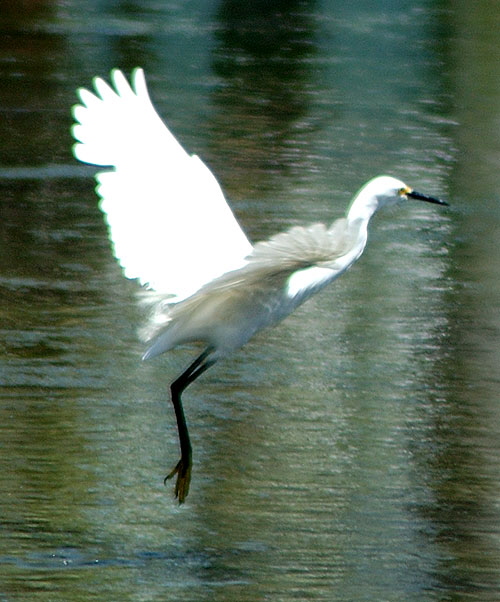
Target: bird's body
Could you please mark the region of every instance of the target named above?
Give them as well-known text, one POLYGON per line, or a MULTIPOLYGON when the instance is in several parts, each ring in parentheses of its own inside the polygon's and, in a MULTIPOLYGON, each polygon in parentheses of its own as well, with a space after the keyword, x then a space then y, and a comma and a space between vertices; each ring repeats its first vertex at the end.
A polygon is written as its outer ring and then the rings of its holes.
POLYGON ((143 358, 148 360, 181 344, 202 342, 206 349, 171 386, 172 399, 177 419, 182 458, 168 477, 177 474, 176 493, 181 503, 189 490, 191 466, 191 447, 181 401, 181 392, 212 364, 244 345, 255 333, 280 321, 308 298, 347 270, 361 255, 366 245, 368 221, 380 207, 410 198, 441 204, 445 203, 417 192, 391 176, 380 176, 367 183, 354 198, 345 218, 338 219, 328 228, 321 224, 294 228, 252 246, 233 215, 214 176, 198 157, 187 154, 159 118, 150 101, 142 70, 136 69, 132 89, 120 71, 112 71, 114 90, 98 77, 93 81, 99 96, 80 89, 81 104, 75 107, 75 156, 84 162, 115 167, 112 171, 98 173, 98 190, 116 255, 128 278, 136 278, 163 296, 144 331, 150 344, 143 358))
POLYGON ((359 257, 366 243, 366 236, 360 236, 358 223, 350 223, 347 219, 338 219, 329 230, 321 224, 315 224, 309 227, 297 227, 276 236, 265 242, 257 243, 241 268, 226 273, 203 286, 189 298, 174 304, 158 305, 160 326, 150 332, 152 342, 144 357, 148 359, 184 343, 196 341, 204 342, 213 349, 214 360, 226 356, 245 344, 255 333, 282 320, 299 305, 342 273, 359 257), (161 317, 162 313, 164 318, 163 327, 161 317))

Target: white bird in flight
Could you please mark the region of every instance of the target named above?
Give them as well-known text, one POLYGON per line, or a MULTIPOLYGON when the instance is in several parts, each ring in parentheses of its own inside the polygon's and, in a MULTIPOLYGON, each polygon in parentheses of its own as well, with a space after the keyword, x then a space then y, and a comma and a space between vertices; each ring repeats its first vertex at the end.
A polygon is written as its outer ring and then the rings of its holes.
POLYGON ((177 421, 181 458, 165 480, 176 476, 175 494, 181 504, 188 494, 191 476, 192 450, 181 399, 183 390, 219 359, 227 356, 242 346, 257 332, 280 321, 312 295, 346 271, 361 256, 367 241, 367 229, 370 218, 380 207, 411 199, 446 205, 444 201, 417 192, 398 179, 388 176, 379 176, 367 182, 355 196, 345 218, 337 219, 329 228, 322 224, 299 226, 252 245, 236 220, 215 177, 198 157, 187 153, 159 117, 149 97, 143 69, 133 70, 130 84, 120 70, 111 71, 112 87, 100 78, 93 78, 96 94, 81 87, 78 91, 81 102, 73 107, 75 122, 71 132, 77 141, 73 148, 74 156, 82 162, 111 168, 96 175, 100 207, 104 214, 116 257, 128 278, 135 278, 160 296, 150 324, 145 330, 149 346, 142 359, 149 359, 185 343, 202 343, 205 349, 171 385, 171 397, 177 421))

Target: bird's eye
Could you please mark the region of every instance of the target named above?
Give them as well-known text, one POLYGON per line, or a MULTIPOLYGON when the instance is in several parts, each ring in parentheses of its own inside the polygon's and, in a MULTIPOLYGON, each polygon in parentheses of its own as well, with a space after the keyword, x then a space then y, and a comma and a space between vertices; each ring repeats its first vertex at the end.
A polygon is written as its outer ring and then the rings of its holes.
POLYGON ((411 188, 407 187, 403 187, 398 190, 398 194, 399 196, 403 196, 408 194, 411 192, 411 188))

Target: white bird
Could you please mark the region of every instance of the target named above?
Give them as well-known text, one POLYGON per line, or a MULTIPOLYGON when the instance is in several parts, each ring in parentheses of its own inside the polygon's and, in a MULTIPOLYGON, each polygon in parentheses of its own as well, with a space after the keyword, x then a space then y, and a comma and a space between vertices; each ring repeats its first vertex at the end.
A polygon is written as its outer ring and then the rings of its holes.
POLYGON ((444 201, 419 193, 394 177, 378 176, 364 185, 354 198, 345 218, 338 219, 328 228, 322 224, 296 227, 252 246, 237 222, 214 175, 197 156, 187 154, 159 117, 149 98, 143 70, 134 69, 130 85, 120 70, 111 71, 112 87, 98 77, 93 80, 96 94, 84 89, 78 90, 81 103, 72 108, 76 123, 71 131, 78 142, 73 147, 75 157, 84 162, 113 168, 96 174, 101 207, 107 221, 115 255, 128 278, 135 278, 161 296, 146 332, 150 344, 142 359, 149 359, 185 343, 201 342, 205 349, 171 385, 171 397, 177 420, 181 458, 165 480, 177 475, 175 494, 181 504, 187 497, 191 477, 192 451, 181 399, 182 391, 219 359, 227 356, 242 346, 257 332, 280 321, 308 298, 346 271, 361 256, 367 241, 367 229, 370 218, 381 207, 410 199, 446 205, 444 201))

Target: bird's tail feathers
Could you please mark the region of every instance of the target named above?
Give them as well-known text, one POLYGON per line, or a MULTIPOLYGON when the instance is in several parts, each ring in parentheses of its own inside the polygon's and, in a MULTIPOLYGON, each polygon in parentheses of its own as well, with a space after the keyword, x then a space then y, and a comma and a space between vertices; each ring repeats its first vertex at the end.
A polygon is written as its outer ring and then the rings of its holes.
POLYGON ((167 298, 163 295, 156 294, 151 291, 141 291, 139 299, 139 303, 147 314, 144 326, 138 330, 138 334, 141 341, 145 343, 151 342, 158 334, 171 320, 171 312, 177 301, 175 297, 169 297, 167 298))

